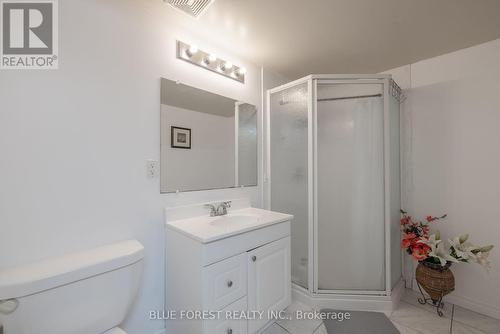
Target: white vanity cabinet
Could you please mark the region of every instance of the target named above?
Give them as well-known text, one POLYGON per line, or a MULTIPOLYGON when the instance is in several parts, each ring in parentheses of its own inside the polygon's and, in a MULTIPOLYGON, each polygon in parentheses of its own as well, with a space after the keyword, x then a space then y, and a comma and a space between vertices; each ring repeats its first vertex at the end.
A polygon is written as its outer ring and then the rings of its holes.
MULTIPOLYGON (((290 221, 293 216, 253 208, 232 211, 224 220, 206 216, 170 220, 167 212, 166 249, 166 304, 165 311, 175 314, 174 319, 166 320, 167 334, 255 334, 269 322, 268 311, 281 311, 291 303, 290 234, 290 221), (244 222, 235 217, 248 217, 252 215, 259 218, 253 222, 246 218, 244 222), (263 318, 246 320, 259 313, 253 311, 263 312, 263 318), (223 223, 223 227, 217 226, 218 221, 223 223), (191 319, 197 310, 199 315, 191 319)), ((175 214, 170 217, 176 218, 175 214)))

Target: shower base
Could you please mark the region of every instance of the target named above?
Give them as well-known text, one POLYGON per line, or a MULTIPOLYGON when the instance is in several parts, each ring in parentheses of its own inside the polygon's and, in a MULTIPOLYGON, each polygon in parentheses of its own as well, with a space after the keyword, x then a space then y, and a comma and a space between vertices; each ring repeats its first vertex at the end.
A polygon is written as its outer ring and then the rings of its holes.
POLYGON ((292 283, 292 300, 300 302, 309 306, 315 309, 322 309, 327 308, 343 310, 364 311, 390 312, 396 309, 404 291, 404 283, 401 279, 393 289, 390 295, 368 295, 338 294, 313 293, 296 284, 292 283))

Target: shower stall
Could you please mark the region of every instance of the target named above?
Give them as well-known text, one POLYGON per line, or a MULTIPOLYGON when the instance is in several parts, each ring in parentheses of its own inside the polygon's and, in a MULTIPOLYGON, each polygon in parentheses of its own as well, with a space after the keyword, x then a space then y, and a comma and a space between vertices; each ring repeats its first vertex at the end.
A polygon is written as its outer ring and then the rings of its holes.
POLYGON ((294 297, 317 306, 373 310, 389 310, 402 289, 401 279, 402 267, 400 244, 400 112, 401 90, 389 75, 311 75, 267 91, 266 135, 265 202, 268 209, 294 214, 291 251, 293 290, 294 297))

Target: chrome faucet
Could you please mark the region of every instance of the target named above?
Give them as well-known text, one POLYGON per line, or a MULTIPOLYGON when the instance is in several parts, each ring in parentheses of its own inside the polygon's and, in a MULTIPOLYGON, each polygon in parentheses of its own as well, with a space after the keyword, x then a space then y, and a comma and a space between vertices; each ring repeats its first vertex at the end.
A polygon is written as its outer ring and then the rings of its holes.
POLYGON ((211 217, 218 216, 222 216, 227 214, 227 209, 231 207, 231 201, 226 201, 216 204, 205 204, 204 207, 209 209, 210 211, 210 215, 211 217))

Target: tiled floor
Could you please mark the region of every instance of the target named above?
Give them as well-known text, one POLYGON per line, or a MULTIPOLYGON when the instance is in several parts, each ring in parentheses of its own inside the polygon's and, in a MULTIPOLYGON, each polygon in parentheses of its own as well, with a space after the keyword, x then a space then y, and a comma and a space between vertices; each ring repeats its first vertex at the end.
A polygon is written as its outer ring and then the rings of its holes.
MULTIPOLYGON (((500 334, 500 320, 494 319, 445 302, 443 317, 439 317, 430 305, 420 305, 417 300, 418 296, 414 291, 407 290, 399 305, 398 309, 392 312, 389 316, 389 318, 402 334, 500 334)), ((281 320, 271 325, 263 334, 327 334, 326 330, 321 321, 317 320, 304 321, 295 319, 292 316, 292 320, 281 320)), ((286 310, 292 315, 298 310, 308 311, 312 309, 305 305, 295 302, 286 310)))

